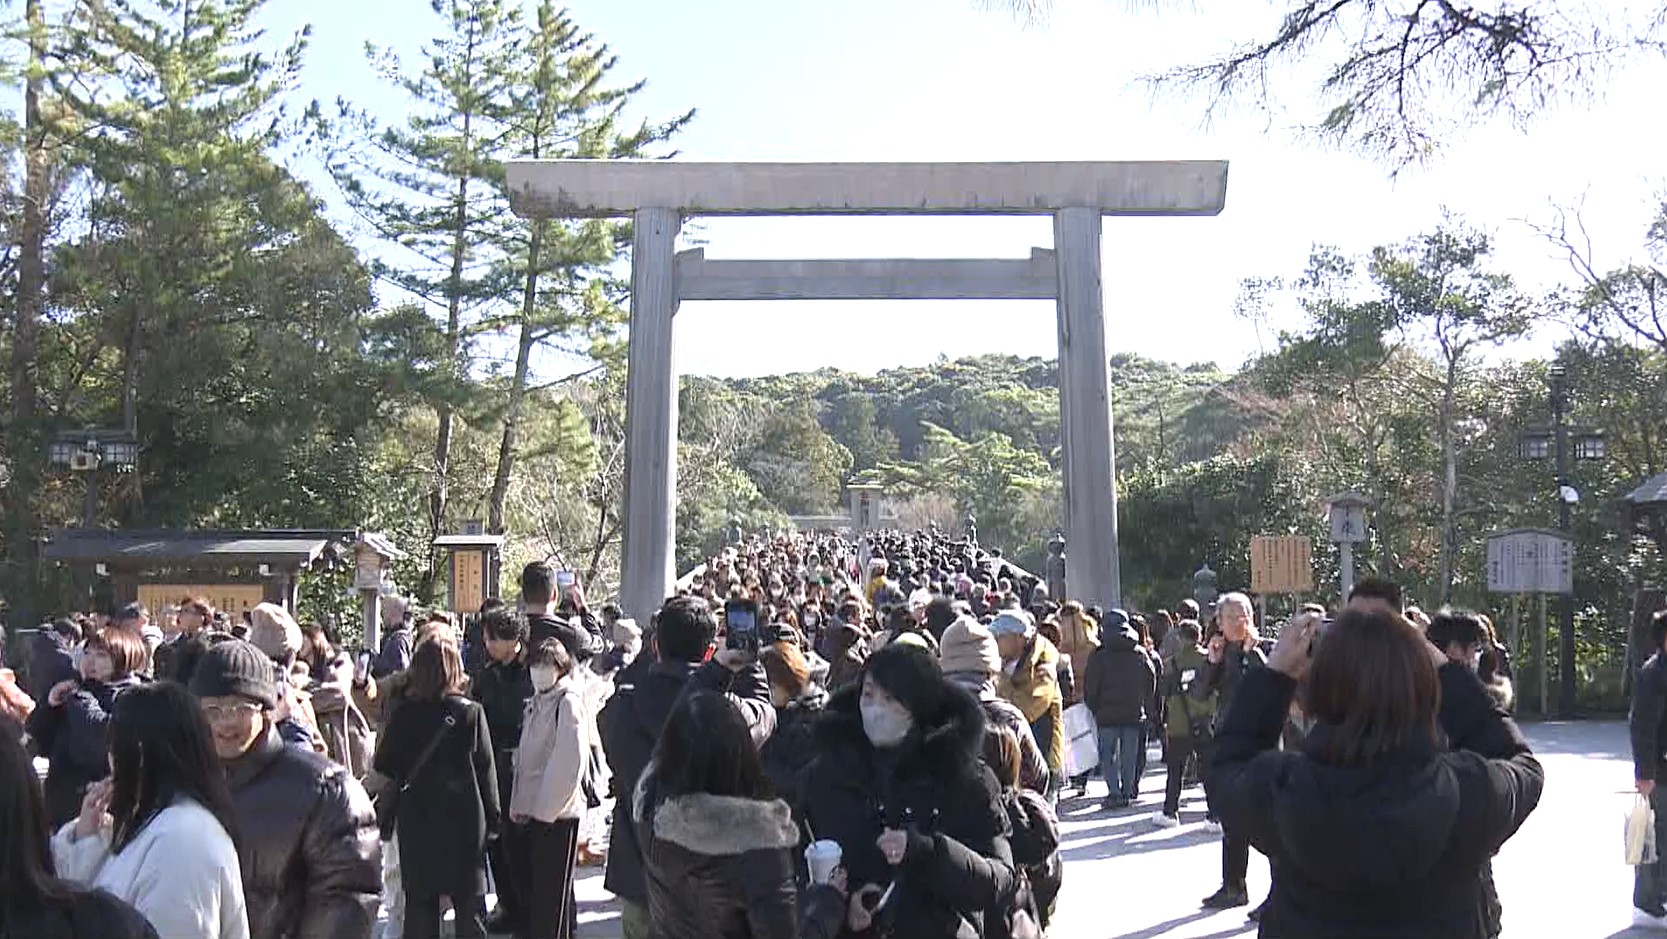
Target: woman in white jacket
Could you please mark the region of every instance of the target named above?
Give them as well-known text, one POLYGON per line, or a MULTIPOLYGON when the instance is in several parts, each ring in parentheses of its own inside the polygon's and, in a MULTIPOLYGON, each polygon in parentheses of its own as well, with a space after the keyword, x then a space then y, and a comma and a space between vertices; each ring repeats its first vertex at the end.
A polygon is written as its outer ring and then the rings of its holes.
POLYGON ((513 821, 526 827, 525 855, 515 867, 525 886, 523 895, 528 898, 529 939, 569 939, 578 922, 572 882, 578 854, 579 825, 588 806, 583 784, 591 745, 590 721, 582 690, 576 686, 569 652, 558 640, 548 639, 528 652, 528 663, 535 692, 529 702, 515 761, 515 775, 509 811, 513 821))
POLYGON ((238 856, 232 838, 230 799, 201 709, 181 686, 166 682, 132 688, 117 699, 110 723, 111 777, 89 789, 79 818, 60 829, 51 841, 53 854, 60 876, 105 890, 135 907, 165 939, 249 939, 238 856))

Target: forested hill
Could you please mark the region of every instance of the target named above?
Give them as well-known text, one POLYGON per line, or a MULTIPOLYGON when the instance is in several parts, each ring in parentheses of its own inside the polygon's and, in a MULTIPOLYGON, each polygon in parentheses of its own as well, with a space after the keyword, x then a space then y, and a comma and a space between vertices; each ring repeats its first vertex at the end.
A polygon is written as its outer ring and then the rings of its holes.
MULTIPOLYGON (((986 541, 1033 556, 1058 525, 1060 437, 1057 362, 1035 358, 988 355, 864 375, 832 370, 748 379, 686 378, 683 389, 683 437, 687 447, 732 439, 735 464, 758 489, 759 503, 787 514, 819 513, 838 507, 845 482, 876 482, 904 501, 902 509, 908 522, 953 525, 974 511, 986 541)), ((1246 425, 1247 416, 1226 375, 1211 363, 1182 367, 1123 354, 1111 361, 1119 470, 1126 474, 1207 460, 1227 451, 1246 425)), ((701 529, 708 520, 689 518, 687 532, 701 529)))

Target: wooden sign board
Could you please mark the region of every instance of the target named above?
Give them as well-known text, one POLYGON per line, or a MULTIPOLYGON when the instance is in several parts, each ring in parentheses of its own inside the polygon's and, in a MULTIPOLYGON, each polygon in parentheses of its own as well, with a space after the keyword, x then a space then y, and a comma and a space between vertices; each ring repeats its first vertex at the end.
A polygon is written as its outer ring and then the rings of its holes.
POLYGON ((1262 594, 1281 594, 1311 592, 1314 583, 1311 539, 1305 536, 1253 536, 1250 543, 1251 565, 1251 591, 1262 594))
POLYGON ((1543 529, 1517 529, 1491 534, 1488 539, 1488 588, 1490 592, 1513 594, 1569 594, 1573 592, 1573 538, 1561 532, 1543 529))
POLYGON ((258 584, 187 585, 164 584, 142 584, 138 586, 138 600, 148 608, 155 617, 163 607, 179 604, 182 600, 200 596, 206 598, 215 609, 225 612, 228 617, 235 619, 264 601, 264 588, 258 584))
POLYGON ((451 589, 449 593, 451 611, 459 614, 472 614, 479 610, 485 599, 485 552, 476 550, 458 550, 451 555, 452 565, 451 589))

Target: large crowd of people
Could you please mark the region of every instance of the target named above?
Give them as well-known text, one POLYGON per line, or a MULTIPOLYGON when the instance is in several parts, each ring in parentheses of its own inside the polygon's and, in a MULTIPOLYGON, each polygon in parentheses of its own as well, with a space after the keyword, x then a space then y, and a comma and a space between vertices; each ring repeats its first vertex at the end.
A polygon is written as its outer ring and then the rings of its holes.
MULTIPOLYGON (((832 534, 747 537, 708 560, 645 623, 588 603, 577 579, 542 562, 524 568, 517 596, 461 618, 385 597, 382 647, 354 656, 326 630, 267 603, 232 619, 189 597, 157 618, 141 607, 58 621, 35 637, 22 678, 0 693, 0 936, 202 939, 369 939, 380 914, 388 937, 435 938, 449 909, 457 936, 571 937, 577 929, 576 869, 603 865, 626 939, 839 938, 1035 939, 1048 931, 1065 878, 1057 809, 1104 781, 1100 812, 1133 812, 1153 749, 1167 771, 1154 827, 1179 825, 1183 790, 1201 784, 1222 846, 1222 882, 1205 907, 1250 907, 1245 876, 1252 848, 1271 859, 1273 892, 1254 910, 1264 936, 1499 936, 1502 918, 1489 861, 1538 803, 1543 773, 1510 718, 1510 658, 1482 615, 1407 609, 1392 584, 1364 581, 1335 616, 1309 607, 1266 641, 1243 593, 1144 614, 1051 597, 1044 583, 972 541, 933 532, 880 532, 859 540, 832 534), (50 767, 38 784, 30 756, 50 767)), ((1655 911, 1667 891, 1640 875, 1640 907, 1655 911)))

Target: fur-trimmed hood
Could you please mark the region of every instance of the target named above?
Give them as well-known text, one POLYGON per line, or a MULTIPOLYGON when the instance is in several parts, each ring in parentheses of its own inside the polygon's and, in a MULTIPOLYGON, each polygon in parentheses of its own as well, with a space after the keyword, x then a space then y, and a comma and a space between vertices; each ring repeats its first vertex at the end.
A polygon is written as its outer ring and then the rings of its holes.
MULTIPOLYGON (((781 800, 761 800, 696 793, 666 799, 654 809, 652 824, 654 838, 698 854, 715 857, 740 855, 750 851, 792 849, 799 843, 798 831, 789 806, 781 800)), ((652 767, 639 783, 634 796, 633 819, 640 823, 645 813, 652 767)))
MULTIPOLYGON (((923 719, 917 716, 917 725, 904 745, 905 751, 898 767, 914 764, 945 768, 977 763, 982 746, 986 718, 976 696, 970 690, 947 680, 943 702, 938 714, 923 719)), ((863 730, 860 708, 861 683, 845 688, 832 696, 816 729, 818 741, 823 752, 871 754, 873 749, 863 730)))

